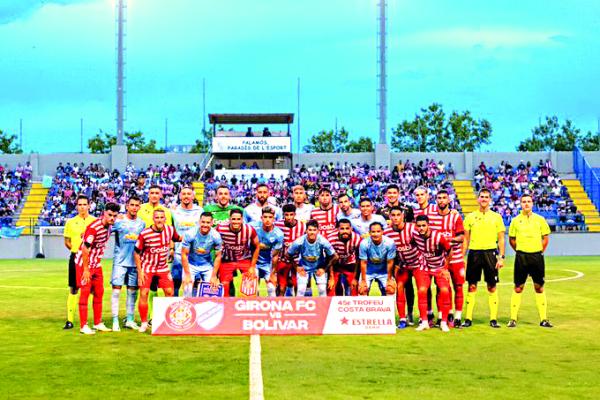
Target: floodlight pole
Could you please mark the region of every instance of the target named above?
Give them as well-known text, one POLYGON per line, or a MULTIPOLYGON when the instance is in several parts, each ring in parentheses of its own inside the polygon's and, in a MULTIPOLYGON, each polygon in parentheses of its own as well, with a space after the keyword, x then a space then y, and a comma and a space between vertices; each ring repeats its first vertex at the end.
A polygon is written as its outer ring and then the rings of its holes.
POLYGON ((125 99, 125 89, 124 85, 125 77, 125 42, 125 32, 127 0, 117 0, 116 4, 117 28, 116 40, 117 42, 117 65, 116 88, 116 104, 117 140, 117 145, 123 145, 123 135, 125 99))
POLYGON ((387 0, 380 0, 379 3, 379 67, 378 75, 379 79, 379 99, 378 103, 379 109, 379 144, 386 144, 386 129, 387 107, 387 91, 386 58, 386 14, 387 0))

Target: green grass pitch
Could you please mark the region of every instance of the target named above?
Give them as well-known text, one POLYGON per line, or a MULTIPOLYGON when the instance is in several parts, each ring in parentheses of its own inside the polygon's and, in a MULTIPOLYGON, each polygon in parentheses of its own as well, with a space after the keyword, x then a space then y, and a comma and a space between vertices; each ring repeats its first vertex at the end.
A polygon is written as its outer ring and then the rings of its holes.
MULTIPOLYGON (((335 336, 261 337, 265 399, 309 399, 484 398, 600 399, 600 327, 598 311, 600 307, 600 257, 548 257, 547 262, 547 290, 550 318, 556 328, 539 328, 532 287, 529 281, 523 300, 518 328, 510 330, 505 327, 509 314, 512 273, 512 258, 502 271, 499 292, 501 330, 487 327, 488 311, 486 291, 482 287, 477 298, 474 327, 443 334, 436 329, 421 333, 409 328, 392 336, 335 336), (579 279, 553 281, 577 275, 567 270, 580 271, 585 275, 579 279)), ((62 331, 65 318, 67 262, 62 260, 0 260, 0 398, 23 399, 27 398, 104 399, 145 396, 151 398, 248 399, 248 371, 249 337, 154 337, 129 331, 83 336, 76 330, 62 331)), ((110 287, 106 285, 104 319, 110 327, 110 287)), ((105 284, 109 281, 110 269, 105 267, 105 284)))

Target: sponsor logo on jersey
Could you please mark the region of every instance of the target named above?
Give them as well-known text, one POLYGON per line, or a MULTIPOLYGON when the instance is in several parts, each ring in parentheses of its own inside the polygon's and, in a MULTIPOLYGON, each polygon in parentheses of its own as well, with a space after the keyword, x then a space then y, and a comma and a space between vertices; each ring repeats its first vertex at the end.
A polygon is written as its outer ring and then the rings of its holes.
POLYGON ((197 248, 195 252, 198 254, 206 254, 208 253, 206 249, 199 247, 201 248, 197 248))
POLYGON ((138 239, 138 235, 134 233, 129 233, 124 236, 125 239, 135 241, 138 239))
POLYGON ((148 250, 151 254, 162 253, 169 251, 170 247, 168 246, 164 246, 160 247, 152 247, 148 250))
POLYGON ((302 258, 308 262, 312 262, 310 263, 317 261, 318 259, 318 257, 316 256, 303 256, 304 257, 302 258))

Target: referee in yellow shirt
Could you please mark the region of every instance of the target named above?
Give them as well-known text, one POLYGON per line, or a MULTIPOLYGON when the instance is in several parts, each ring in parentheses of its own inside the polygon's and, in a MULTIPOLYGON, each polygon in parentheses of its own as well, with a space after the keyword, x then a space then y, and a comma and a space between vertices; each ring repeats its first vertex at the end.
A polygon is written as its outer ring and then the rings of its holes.
POLYGON ((523 290, 528 276, 532 278, 534 284, 536 303, 540 318, 540 326, 548 328, 554 327, 547 318, 547 310, 546 295, 544 291, 545 264, 543 253, 548 246, 550 230, 545 218, 532 212, 533 204, 533 199, 531 195, 525 193, 520 200, 522 211, 518 216, 512 219, 509 229, 509 244, 516 252, 514 268, 514 291, 511 298, 511 318, 508 324, 508 328, 515 328, 517 324, 518 312, 520 307, 523 290))
POLYGON ((472 321, 478 281, 480 281, 482 272, 487 285, 490 314, 490 327, 495 328, 501 328, 497 321, 498 307, 498 294, 495 287, 499 281, 498 276, 499 269, 503 267, 505 256, 505 228, 503 220, 500 214, 490 210, 491 194, 489 190, 484 188, 479 191, 478 197, 479 209, 469 214, 464 221, 465 235, 464 233, 463 250, 464 254, 468 251, 466 271, 466 278, 469 286, 466 298, 466 317, 462 327, 472 327, 472 321))
POLYGON ((75 309, 78 307, 78 286, 76 280, 75 257, 82 242, 82 237, 87 226, 96 219, 89 214, 90 205, 88 197, 84 195, 78 195, 76 202, 76 206, 78 215, 67 220, 64 229, 64 242, 65 246, 70 252, 68 267, 68 280, 69 292, 67 302, 67 320, 63 329, 72 329, 73 327, 75 309))

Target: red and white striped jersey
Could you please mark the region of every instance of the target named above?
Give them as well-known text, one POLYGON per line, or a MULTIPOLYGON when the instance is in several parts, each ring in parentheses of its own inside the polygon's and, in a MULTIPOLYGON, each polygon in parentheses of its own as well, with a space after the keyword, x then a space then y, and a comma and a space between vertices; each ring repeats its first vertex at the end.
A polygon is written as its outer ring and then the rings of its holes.
MULTIPOLYGON (((458 212, 452 212, 446 215, 440 215, 437 206, 435 211, 427 210, 425 215, 428 216, 431 229, 441 232, 449 241, 456 236, 464 233, 464 227, 462 218, 458 212)), ((452 264, 464 264, 464 259, 462 249, 462 243, 452 243, 452 256, 450 262, 452 264)))
POLYGON ((135 246, 136 250, 140 253, 142 268, 145 273, 162 273, 169 272, 168 259, 171 241, 178 242, 182 241, 182 237, 176 232, 174 227, 165 225, 162 231, 155 231, 152 226, 143 230, 139 235, 135 246))
POLYGON ((436 204, 428 204, 428 206, 424 209, 419 208, 421 207, 417 207, 413 209, 413 213, 414 217, 416 217, 420 215, 427 215, 431 213, 435 213, 439 210, 438 209, 436 204))
POLYGON ((333 230, 325 237, 330 243, 339 257, 338 265, 351 265, 356 263, 357 259, 357 255, 362 238, 356 232, 352 232, 349 240, 344 242, 340 239, 338 230, 333 230))
POLYGON ((414 223, 405 223, 404 227, 400 230, 395 230, 392 226, 388 226, 384 231, 383 234, 393 240, 396 246, 398 260, 400 267, 411 269, 421 268, 425 265, 423 257, 416 247, 413 241, 414 236, 418 234, 414 223))
POLYGON ((82 250, 84 246, 88 247, 90 251, 89 256, 89 269, 97 268, 101 268, 101 261, 104 254, 106 243, 107 243, 111 233, 110 227, 104 227, 101 217, 88 225, 83 235, 81 244, 76 256, 75 261, 76 267, 83 267, 83 259, 82 250))
POLYGON ((240 230, 237 232, 232 231, 229 223, 217 225, 216 229, 221 236, 223 249, 222 250, 222 254, 223 262, 230 262, 251 259, 252 255, 251 247, 253 246, 253 240, 258 236, 255 230, 250 224, 243 223, 240 230))
POLYGON ((326 236, 332 231, 336 229, 337 217, 339 210, 339 206, 334 204, 331 208, 327 210, 323 210, 320 208, 316 208, 312 210, 311 215, 311 219, 315 219, 319 224, 319 233, 324 236, 326 236))
POLYGON ((445 268, 445 257, 451 250, 451 246, 448 240, 438 231, 431 230, 429 237, 425 237, 417 233, 413 236, 413 241, 419 251, 423 256, 427 269, 431 271, 436 271, 445 268))
POLYGON ((275 221, 275 226, 282 230, 284 237, 283 248, 281 253, 283 258, 282 262, 283 261, 287 262, 291 262, 287 254, 287 251, 292 242, 293 242, 300 237, 305 234, 306 228, 306 223, 299 221, 292 227, 287 226, 283 220, 279 221, 275 221))

